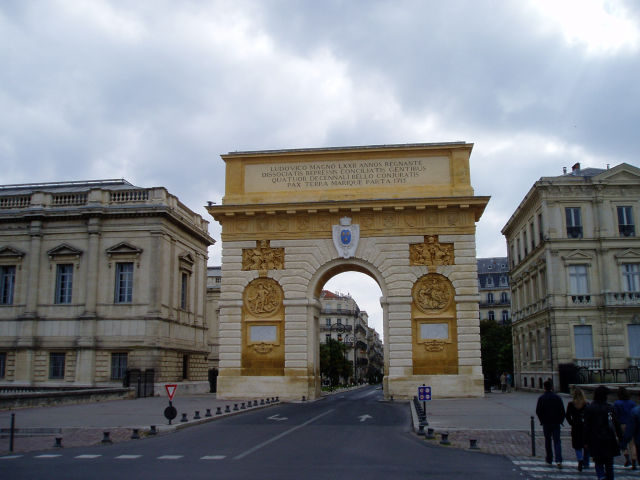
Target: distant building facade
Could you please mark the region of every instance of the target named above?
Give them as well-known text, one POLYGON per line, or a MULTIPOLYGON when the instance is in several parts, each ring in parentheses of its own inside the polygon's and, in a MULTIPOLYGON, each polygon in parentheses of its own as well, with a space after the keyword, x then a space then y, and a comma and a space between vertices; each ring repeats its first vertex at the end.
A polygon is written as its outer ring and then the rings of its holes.
POLYGON ((559 373, 565 363, 593 369, 622 369, 640 364, 640 240, 638 226, 640 207, 640 169, 624 163, 610 169, 580 168, 579 164, 574 165, 572 171, 556 177, 543 177, 534 184, 502 230, 507 242, 511 275, 515 380, 517 387, 541 389, 544 379, 553 378, 557 385, 563 383, 559 373))
POLYGON ((347 360, 356 366, 350 379, 342 379, 346 381, 351 380, 355 382, 366 382, 371 375, 382 374, 384 366, 383 359, 383 347, 379 334, 368 325, 368 315, 366 311, 361 311, 356 302, 351 296, 332 292, 327 290, 323 290, 320 297, 321 309, 321 315, 319 320, 320 328, 320 343, 326 343, 329 338, 343 343, 347 348, 347 360))
POLYGON ((511 294, 509 284, 509 266, 507 257, 494 257, 490 258, 477 258, 478 279, 480 299, 479 308, 480 320, 492 320, 502 324, 508 324, 511 320, 511 294))
POLYGON ((66 386, 121 385, 128 370, 152 371, 155 383, 178 382, 198 388, 206 383, 210 352, 205 304, 207 292, 207 247, 215 242, 208 234, 208 222, 185 206, 164 188, 139 188, 123 180, 84 181, 0 186, 0 384, 66 386))

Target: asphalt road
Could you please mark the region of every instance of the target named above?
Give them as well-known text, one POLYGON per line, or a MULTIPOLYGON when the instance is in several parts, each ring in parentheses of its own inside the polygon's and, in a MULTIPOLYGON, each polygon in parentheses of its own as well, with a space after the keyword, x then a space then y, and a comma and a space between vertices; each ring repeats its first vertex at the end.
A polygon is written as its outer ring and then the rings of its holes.
POLYGON ((71 448, 0 457, 0 479, 176 479, 330 479, 339 478, 360 479, 469 479, 479 480, 500 478, 506 480, 523 478, 522 472, 505 457, 444 447, 428 443, 411 432, 409 408, 406 403, 383 402, 381 391, 372 386, 310 403, 283 404, 184 429, 172 434, 112 445, 71 448))

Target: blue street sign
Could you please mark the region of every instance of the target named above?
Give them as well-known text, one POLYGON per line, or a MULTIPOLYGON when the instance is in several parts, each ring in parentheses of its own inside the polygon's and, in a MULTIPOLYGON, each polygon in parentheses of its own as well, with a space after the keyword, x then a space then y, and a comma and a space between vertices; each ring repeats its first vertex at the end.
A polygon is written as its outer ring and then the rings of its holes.
POLYGON ((419 386, 418 389, 418 400, 421 401, 430 401, 431 399, 431 386, 419 386))

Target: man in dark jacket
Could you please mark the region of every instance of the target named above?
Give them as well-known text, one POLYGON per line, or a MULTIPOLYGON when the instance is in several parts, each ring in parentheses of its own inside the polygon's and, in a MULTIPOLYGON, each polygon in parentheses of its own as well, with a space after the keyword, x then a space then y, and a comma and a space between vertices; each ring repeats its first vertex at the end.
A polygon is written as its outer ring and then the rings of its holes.
POLYGON ((563 423, 565 418, 565 409, 563 401, 557 394, 553 392, 553 382, 549 379, 543 383, 545 393, 538 398, 536 413, 539 420, 543 428, 545 443, 546 463, 551 465, 555 454, 555 460, 557 464, 558 468, 562 468, 562 451, 560 435, 560 427, 563 423), (551 445, 553 440, 553 452, 551 445))

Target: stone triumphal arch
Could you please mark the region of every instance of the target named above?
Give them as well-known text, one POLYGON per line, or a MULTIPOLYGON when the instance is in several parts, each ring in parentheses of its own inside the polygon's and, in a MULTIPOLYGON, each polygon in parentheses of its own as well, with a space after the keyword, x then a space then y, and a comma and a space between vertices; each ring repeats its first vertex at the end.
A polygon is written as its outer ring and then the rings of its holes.
POLYGON ((210 205, 207 210, 222 226, 222 264, 223 280, 219 305, 220 359, 218 394, 220 398, 248 398, 260 396, 278 396, 285 399, 315 398, 320 395, 319 360, 319 292, 329 278, 343 271, 365 272, 379 283, 382 293, 384 348, 384 393, 401 399, 415 395, 417 385, 431 385, 434 397, 483 395, 483 379, 481 366, 475 243, 475 227, 489 199, 474 195, 470 182, 469 159, 473 144, 447 143, 239 152, 222 155, 226 165, 226 190, 222 205, 210 205))

